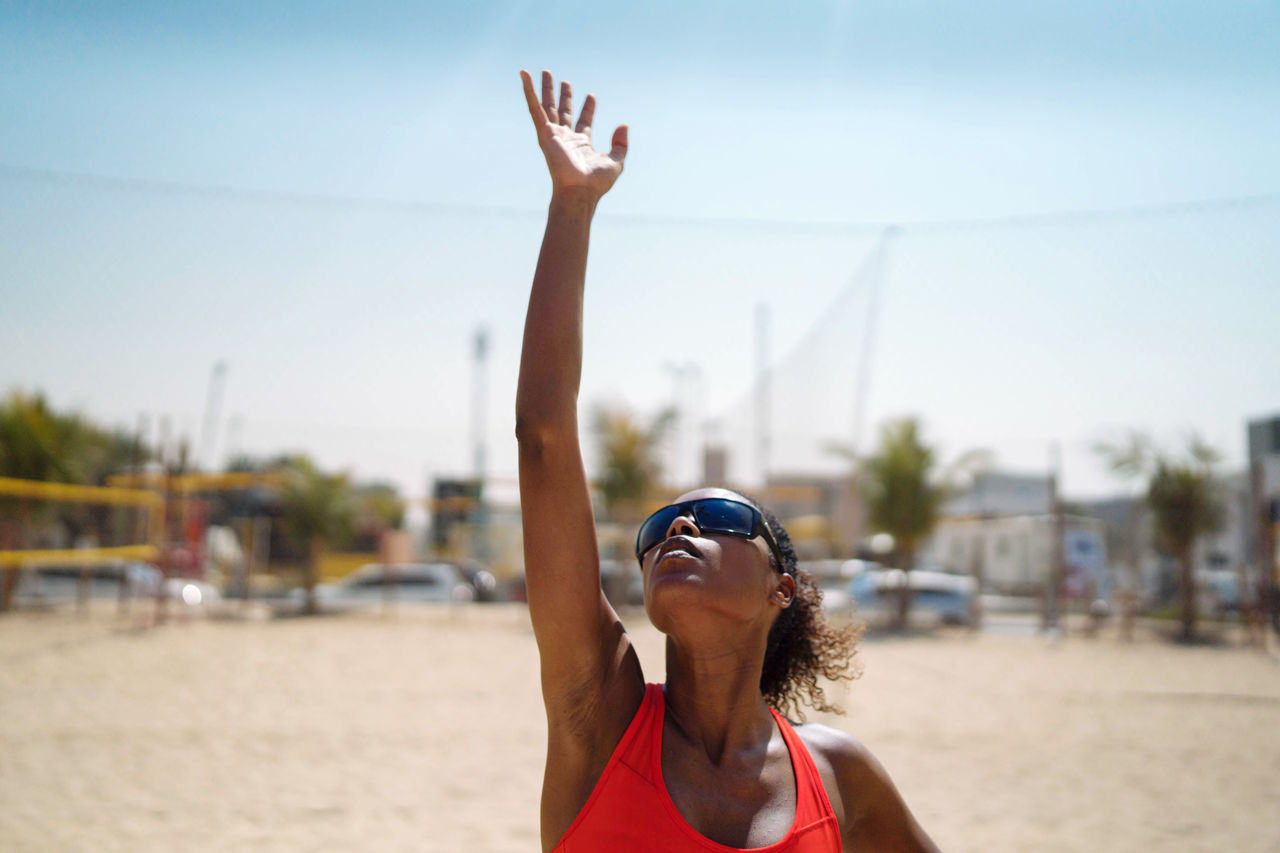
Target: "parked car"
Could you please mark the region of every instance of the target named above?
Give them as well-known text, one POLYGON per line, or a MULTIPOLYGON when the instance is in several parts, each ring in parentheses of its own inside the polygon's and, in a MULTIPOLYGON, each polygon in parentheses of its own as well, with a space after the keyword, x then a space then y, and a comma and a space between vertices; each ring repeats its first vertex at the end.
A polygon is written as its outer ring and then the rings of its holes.
POLYGON ((48 607, 77 602, 81 593, 82 578, 86 586, 84 592, 88 598, 117 598, 121 593, 121 579, 126 581, 126 594, 134 598, 156 595, 163 581, 163 573, 157 568, 147 563, 119 561, 86 566, 61 564, 40 566, 20 572, 15 594, 15 604, 20 607, 48 607))
MULTIPOLYGON (((449 563, 371 564, 365 565, 337 582, 317 584, 316 589, 317 602, 321 608, 331 610, 358 609, 382 604, 387 601, 408 602, 455 602, 472 601, 476 598, 475 590, 465 579, 457 567, 449 563)), ((306 589, 296 588, 290 591, 290 601, 300 605, 305 599, 306 589)))
POLYGON ((498 581, 492 573, 485 569, 473 566, 461 568, 466 581, 472 588, 474 592, 474 600, 480 602, 491 602, 499 600, 498 581))
MULTIPOLYGON (((849 579, 856 578, 865 573, 880 570, 880 563, 858 559, 849 559, 836 562, 835 571, 826 571, 818 581, 823 594, 822 603, 824 608, 833 611, 845 610, 853 606, 850 589, 853 585, 849 579)), ((800 563, 797 567, 813 575, 814 573, 806 563, 800 563)))
POLYGON ((907 572, 897 569, 862 571, 849 584, 848 593, 854 601, 854 608, 868 618, 884 618, 893 614, 897 606, 898 592, 904 581, 908 582, 912 591, 912 614, 927 613, 947 624, 967 624, 971 621, 977 586, 972 577, 930 570, 915 570, 907 572))

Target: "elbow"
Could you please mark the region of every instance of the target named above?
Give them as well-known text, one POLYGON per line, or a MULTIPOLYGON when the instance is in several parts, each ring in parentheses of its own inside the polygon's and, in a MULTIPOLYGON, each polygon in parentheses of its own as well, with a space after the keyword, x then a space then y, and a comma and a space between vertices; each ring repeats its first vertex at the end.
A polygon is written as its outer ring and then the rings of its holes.
POLYGON ((520 455, 536 457, 541 456, 547 446, 553 442, 553 432, 546 421, 517 411, 515 433, 520 455))
POLYGON ((536 416, 517 410, 515 433, 520 455, 526 459, 535 459, 543 457, 551 447, 568 445, 576 436, 576 425, 572 419, 564 420, 536 416))
POLYGON ((545 441, 545 432, 539 425, 536 419, 530 417, 524 413, 517 411, 515 429, 515 436, 521 452, 537 447, 545 441))
POLYGON ((565 435, 576 435, 576 400, 553 394, 526 393, 523 388, 517 393, 515 435, 520 448, 546 445, 555 442, 565 435))

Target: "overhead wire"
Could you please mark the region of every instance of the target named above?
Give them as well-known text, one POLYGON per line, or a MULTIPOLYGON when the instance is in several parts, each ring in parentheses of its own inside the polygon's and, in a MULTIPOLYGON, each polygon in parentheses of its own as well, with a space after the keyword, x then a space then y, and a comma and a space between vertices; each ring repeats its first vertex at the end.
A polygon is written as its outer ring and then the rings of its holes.
MULTIPOLYGON (((1079 224, 1110 219, 1137 218, 1280 205, 1280 191, 1105 207, 1019 213, 969 218, 958 217, 907 221, 847 221, 610 212, 598 215, 603 222, 628 225, 770 231, 809 234, 876 234, 890 228, 915 234, 976 229, 1079 224)), ((263 188, 241 187, 176 180, 114 176, 96 173, 0 164, 0 179, 155 194, 199 196, 249 202, 270 202, 304 206, 386 210, 425 215, 458 215, 488 218, 535 220, 545 217, 545 210, 501 205, 427 201, 263 188)))

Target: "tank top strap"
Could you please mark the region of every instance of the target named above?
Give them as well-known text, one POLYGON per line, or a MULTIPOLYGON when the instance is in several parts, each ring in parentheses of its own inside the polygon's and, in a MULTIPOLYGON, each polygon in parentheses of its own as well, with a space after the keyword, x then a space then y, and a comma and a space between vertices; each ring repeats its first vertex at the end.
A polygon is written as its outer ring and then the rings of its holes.
POLYGON ((795 775, 797 794, 797 827, 829 817, 834 820, 834 812, 819 772, 804 742, 788 721, 776 709, 770 708, 790 753, 795 775))
POLYGON ((615 750, 615 759, 628 767, 652 785, 655 781, 652 757, 655 751, 655 744, 661 743, 663 688, 661 684, 647 683, 640 706, 615 750))

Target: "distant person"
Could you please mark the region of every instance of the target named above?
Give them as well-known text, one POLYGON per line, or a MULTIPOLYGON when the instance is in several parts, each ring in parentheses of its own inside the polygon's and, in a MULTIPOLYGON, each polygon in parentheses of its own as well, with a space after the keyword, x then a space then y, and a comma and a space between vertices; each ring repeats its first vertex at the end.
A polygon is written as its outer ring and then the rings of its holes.
MULTIPOLYGON (((596 99, 588 94, 574 126, 571 86, 562 82, 557 103, 551 74, 543 71, 540 98, 530 74, 521 72, 527 102, 552 179, 550 209, 527 312, 517 398, 517 428, 528 603, 541 659, 541 680, 548 721, 548 750, 541 801, 541 835, 543 851, 709 851, 764 847, 771 852, 935 850, 877 761, 852 736, 822 725, 789 723, 773 708, 798 709, 800 701, 828 711, 818 677, 848 677, 855 637, 824 622, 817 588, 799 572, 788 534, 772 516, 740 493, 709 487, 684 494, 643 522, 637 538, 647 615, 666 636, 667 683, 646 685, 636 651, 601 588, 598 548, 589 491, 579 445, 577 399, 582 362, 582 305, 590 225, 597 203, 619 177, 628 148, 627 126, 615 129, 608 154, 595 152, 590 134, 596 99)), ((711 342, 717 337, 715 306, 693 299, 675 308, 701 312, 711 342)))

